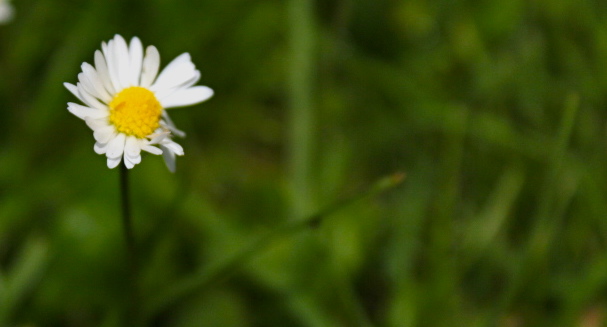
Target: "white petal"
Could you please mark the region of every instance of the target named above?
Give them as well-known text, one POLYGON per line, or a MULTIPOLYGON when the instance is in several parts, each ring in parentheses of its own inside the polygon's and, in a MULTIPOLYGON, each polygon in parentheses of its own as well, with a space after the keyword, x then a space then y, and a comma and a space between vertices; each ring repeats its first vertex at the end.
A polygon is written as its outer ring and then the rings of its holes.
POLYGON ((117 75, 119 80, 119 84, 124 88, 130 86, 130 73, 129 69, 130 63, 130 58, 127 44, 123 37, 117 34, 114 38, 114 57, 117 63, 117 75))
POLYGON ((130 161, 134 163, 135 164, 139 164, 141 161, 141 155, 137 155, 136 157, 128 157, 130 161))
POLYGON ((146 50, 146 54, 143 63, 141 79, 140 86, 147 88, 149 88, 152 84, 157 75, 160 63, 160 56, 158 50, 153 46, 148 46, 146 50))
MULTIPOLYGON (((107 60, 107 53, 109 53, 109 48, 107 43, 106 42, 102 42, 102 50, 105 57, 107 60)), ((111 43, 111 40, 110 41, 111 43)))
POLYGON ((103 110, 107 110, 107 105, 103 104, 98 100, 90 94, 88 93, 84 87, 84 86, 79 83, 77 85, 80 96, 85 104, 96 109, 103 110))
POLYGON ((126 137, 124 133, 119 133, 109 142, 108 147, 106 154, 108 158, 114 158, 121 157, 123 153, 125 145, 125 141, 126 137))
POLYGON ((14 10, 11 4, 6 1, 2 1, 4 2, 0 2, 0 23, 3 24, 11 21, 14 15, 14 10))
POLYGON ((104 118, 99 119, 95 119, 88 117, 84 118, 84 119, 87 125, 93 130, 95 130, 106 127, 111 126, 108 122, 108 120, 104 118))
POLYGON ((184 152, 182 146, 177 143, 171 140, 167 142, 163 142, 162 145, 163 146, 171 152, 177 155, 182 156, 184 155, 184 152))
POLYGON ((91 85, 96 93, 91 93, 98 98, 108 104, 111 101, 112 97, 108 92, 105 87, 97 71, 91 65, 87 63, 83 63, 82 68, 85 75, 86 79, 91 85))
POLYGON ((134 136, 128 136, 126 139, 125 147, 124 152, 125 150, 125 155, 131 158, 133 158, 139 156, 141 149, 140 145, 137 138, 134 136))
POLYGON ((108 144, 110 143, 102 143, 96 142, 94 146, 94 151, 98 154, 105 154, 107 150, 108 144))
POLYGON ((156 81, 150 88, 153 91, 161 91, 173 88, 186 82, 196 76, 196 70, 194 64, 190 60, 189 54, 185 53, 175 59, 161 72, 156 81))
POLYGON ((186 89, 177 90, 169 96, 161 100, 160 101, 164 108, 180 107, 185 106, 196 104, 204 101, 212 97, 214 93, 213 90, 208 87, 204 86, 197 86, 186 89))
POLYGON ((188 88, 192 86, 198 82, 201 76, 200 71, 196 70, 195 70, 195 75, 189 80, 184 83, 181 87, 186 88, 188 88))
POLYGON ((141 148, 144 144, 139 141, 141 140, 136 139, 136 143, 137 151, 135 155, 131 150, 131 152, 127 151, 128 147, 128 137, 127 139, 127 144, 125 147, 125 152, 123 157, 124 159, 129 161, 135 165, 140 163, 141 161, 141 157, 140 152, 141 148))
POLYGON ((189 53, 182 53, 182 54, 178 56, 174 59, 167 65, 165 69, 171 69, 175 67, 173 66, 177 66, 180 65, 184 63, 191 63, 191 57, 189 53))
POLYGON ((143 47, 141 42, 139 38, 133 37, 131 40, 129 48, 130 62, 130 85, 132 86, 139 85, 142 66, 143 56, 143 47))
POLYGON ((132 169, 135 165, 135 163, 131 162, 129 158, 125 155, 124 157, 124 161, 125 165, 127 168, 128 169, 132 169))
POLYGON ((109 93, 114 94, 115 90, 113 85, 111 81, 106 60, 103 54, 99 50, 95 50, 95 66, 99 77, 101 81, 105 88, 109 93))
POLYGON ((181 84, 180 84, 168 89, 165 89, 155 92, 157 99, 163 99, 169 96, 175 92, 181 89, 185 89, 190 87, 196 83, 200 78, 200 71, 196 70, 193 77, 181 84))
POLYGON ((84 102, 84 101, 80 95, 78 91, 78 87, 75 85, 68 83, 64 83, 64 86, 75 96, 81 101, 84 102))
POLYGON ((112 169, 116 167, 120 164, 122 158, 121 157, 115 158, 109 158, 108 156, 107 160, 107 164, 108 168, 112 169))
POLYGON ((188 81, 196 76, 196 71, 193 64, 183 64, 174 68, 170 70, 165 69, 159 76, 155 83, 149 89, 156 92, 166 92, 178 87, 188 82, 188 81))
POLYGON ((146 145, 142 147, 142 150, 153 154, 158 155, 162 154, 164 152, 162 150, 154 146, 150 145, 146 145))
POLYGON ((152 138, 151 139, 148 144, 157 144, 161 142, 166 138, 170 136, 170 132, 166 131, 161 128, 158 128, 154 133, 147 137, 150 138, 152 138))
POLYGON ((97 119, 106 117, 110 114, 108 112, 88 107, 74 103, 68 103, 68 111, 78 117, 82 119, 88 118, 92 118, 97 119))
MULTIPOLYGON (((94 98, 99 99, 107 99, 102 95, 102 91, 97 89, 97 87, 89 76, 88 77, 86 73, 78 73, 78 78, 80 82, 79 84, 86 93, 94 98)), ((102 100, 106 103, 110 101, 102 100)))
POLYGON ((170 172, 174 173, 176 170, 176 165, 175 154, 161 145, 161 147, 163 150, 163 157, 166 165, 170 172))
POLYGON ((119 80, 117 73, 118 69, 117 64, 114 53, 114 41, 110 40, 107 44, 102 42, 102 48, 103 54, 105 58, 108 70, 109 79, 114 89, 114 93, 118 93, 122 89, 119 80))
MULTIPOLYGON (((184 136, 185 138, 186 134, 184 131, 178 129, 173 122, 169 116, 167 111, 163 109, 162 115, 163 119, 164 117, 165 127, 170 130, 173 134, 183 138, 184 136)), ((161 123, 163 122, 162 120, 161 123)))
POLYGON ((92 85, 87 79, 85 84, 84 80, 85 82, 85 74, 81 72, 77 75, 80 87, 83 87, 85 91, 91 95, 92 95, 95 93, 96 93, 93 86, 92 85))
POLYGON ((104 127, 97 129, 95 129, 93 135, 96 141, 102 143, 107 143, 116 138, 115 128, 112 126, 106 126, 108 127, 104 127))

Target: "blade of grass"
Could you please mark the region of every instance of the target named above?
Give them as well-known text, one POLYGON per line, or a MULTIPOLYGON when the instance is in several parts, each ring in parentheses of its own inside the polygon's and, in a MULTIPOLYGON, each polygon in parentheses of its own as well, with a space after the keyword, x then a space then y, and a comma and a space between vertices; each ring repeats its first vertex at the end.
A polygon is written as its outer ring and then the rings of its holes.
POLYGON ((310 174, 312 136, 313 118, 312 111, 313 105, 312 96, 312 74, 314 65, 313 54, 314 49, 313 20, 313 2, 308 0, 291 0, 288 5, 290 26, 291 55, 290 78, 290 122, 289 127, 290 135, 288 144, 290 177, 292 184, 292 219, 303 217, 310 213, 313 204, 312 199, 312 190, 310 174))
POLYGON ((180 300, 196 293, 213 283, 226 278, 232 274, 250 258, 263 250, 274 241, 317 226, 334 213, 356 202, 366 198, 371 198, 395 187, 403 181, 405 176, 401 173, 396 173, 379 180, 370 188, 355 195, 330 205, 316 213, 300 220, 287 222, 253 241, 247 246, 238 251, 234 254, 202 271, 182 280, 159 292, 144 306, 144 316, 149 318, 169 306, 180 300))
POLYGON ((40 279, 48 261, 48 244, 42 240, 33 238, 29 240, 25 245, 18 260, 10 271, 5 275, 3 291, 0 297, 0 325, 3 326, 7 325, 11 318, 13 312, 25 299, 28 294, 40 279))
POLYGON ((440 325, 458 311, 458 302, 455 297, 457 290, 458 270, 456 258, 451 254, 455 238, 454 230, 455 226, 454 222, 458 214, 458 205, 460 198, 462 169, 468 121, 468 109, 464 107, 453 107, 453 112, 447 112, 449 118, 445 122, 443 152, 441 156, 442 168, 441 179, 433 209, 433 216, 430 224, 430 242, 429 247, 431 271, 429 273, 432 282, 428 286, 436 296, 432 300, 437 307, 441 307, 444 315, 432 317, 434 323, 440 325))
POLYGON ((348 324, 352 326, 371 327, 374 325, 367 313, 363 304, 360 299, 360 298, 349 279, 339 277, 341 277, 334 273, 333 279, 335 284, 335 287, 343 306, 349 320, 348 324))
MULTIPOLYGON (((556 140, 548 165, 538 204, 538 208, 535 217, 535 222, 522 257, 514 271, 511 283, 502 298, 500 304, 496 306, 498 316, 506 310, 514 300, 516 295, 529 277, 539 273, 542 267, 546 266, 551 243, 554 239, 555 233, 564 215, 564 207, 562 203, 557 206, 557 201, 561 196, 563 182, 562 177, 567 150, 572 133, 579 106, 579 97, 575 94, 571 94, 565 99, 564 110, 556 140)), ((573 190, 570 195, 567 200, 571 200, 573 190)))
POLYGON ((515 205, 517 198, 519 197, 525 181, 525 177, 521 167, 517 165, 516 166, 507 168, 501 176, 496 185, 485 206, 476 219, 467 230, 466 234, 463 239, 461 247, 467 251, 473 251, 474 254, 468 256, 467 261, 472 262, 478 258, 481 254, 485 254, 486 250, 491 246, 504 226, 515 205))

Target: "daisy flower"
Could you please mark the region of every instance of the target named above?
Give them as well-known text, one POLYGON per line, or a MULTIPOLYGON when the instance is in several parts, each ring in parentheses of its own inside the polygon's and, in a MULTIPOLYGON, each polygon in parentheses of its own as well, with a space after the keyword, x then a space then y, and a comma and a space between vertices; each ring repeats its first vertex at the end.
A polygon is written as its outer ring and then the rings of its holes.
POLYGON ((159 74, 160 55, 155 46, 148 46, 144 53, 142 44, 138 37, 133 37, 128 45, 121 35, 116 35, 111 41, 102 43, 102 50, 96 50, 94 57, 94 66, 87 63, 82 64, 77 84, 64 83, 65 87, 84 104, 68 103, 68 111, 85 121, 92 130, 95 139, 94 152, 107 156, 107 166, 111 169, 119 165, 123 159, 126 167, 130 169, 141 162, 141 150, 157 155, 162 154, 170 171, 175 172, 175 157, 183 155, 183 148, 172 139, 173 134, 182 137, 186 134, 176 128, 165 109, 197 104, 210 98, 213 94, 213 90, 205 86, 192 86, 200 79, 200 73, 192 62, 189 53, 184 53, 176 58, 159 74))
POLYGON ((8 22, 12 19, 13 15, 13 8, 9 2, 8 4, 8 0, 0 0, 0 24, 6 23, 8 22))

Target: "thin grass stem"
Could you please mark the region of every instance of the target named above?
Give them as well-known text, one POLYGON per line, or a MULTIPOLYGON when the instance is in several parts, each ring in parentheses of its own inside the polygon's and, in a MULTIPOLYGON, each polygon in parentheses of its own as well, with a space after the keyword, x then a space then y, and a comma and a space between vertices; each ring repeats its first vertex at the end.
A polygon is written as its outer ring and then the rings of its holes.
POLYGON ((288 7, 289 11, 291 56, 291 62, 289 74, 290 84, 290 104, 289 141, 288 145, 289 157, 289 172, 292 185, 292 219, 302 218, 309 214, 313 208, 311 174, 311 159, 313 139, 313 127, 314 123, 312 93, 312 78, 314 63, 313 3, 309 0, 291 0, 288 7))

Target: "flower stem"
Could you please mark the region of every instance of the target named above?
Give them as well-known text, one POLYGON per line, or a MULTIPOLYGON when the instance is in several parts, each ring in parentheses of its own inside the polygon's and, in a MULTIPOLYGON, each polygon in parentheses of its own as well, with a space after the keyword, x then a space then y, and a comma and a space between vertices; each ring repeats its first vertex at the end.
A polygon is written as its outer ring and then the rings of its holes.
POLYGON ((120 181, 121 197, 122 221, 127 253, 127 259, 129 267, 129 306, 126 313, 127 317, 126 317, 131 326, 137 325, 139 320, 139 316, 138 275, 138 257, 135 243, 130 205, 128 174, 128 170, 125 165, 121 164, 120 167, 120 181))
POLYGON ((122 220, 126 245, 128 253, 128 260, 132 266, 136 257, 136 253, 132 223, 130 208, 130 203, 128 179, 128 170, 125 166, 121 164, 120 175, 121 198, 122 216, 122 220))

